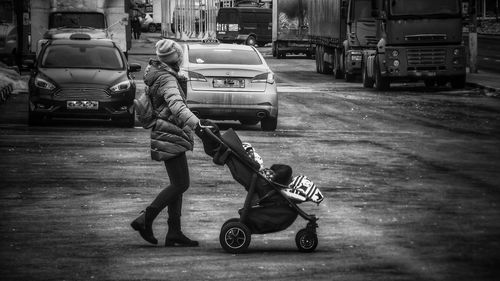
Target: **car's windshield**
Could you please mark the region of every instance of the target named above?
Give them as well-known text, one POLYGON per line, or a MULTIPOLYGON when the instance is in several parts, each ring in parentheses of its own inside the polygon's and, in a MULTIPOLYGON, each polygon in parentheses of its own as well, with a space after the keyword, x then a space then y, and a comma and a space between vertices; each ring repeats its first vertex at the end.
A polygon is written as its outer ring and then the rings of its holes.
POLYGON ((220 9, 218 14, 217 17, 217 23, 227 23, 225 24, 232 23, 238 23, 239 21, 239 14, 238 10, 232 9, 220 9))
POLYGON ((372 15, 371 14, 371 0, 358 0, 354 2, 354 19, 357 20, 374 20, 372 15))
POLYGON ((53 45, 47 47, 42 57, 41 66, 45 68, 94 68, 105 69, 120 70, 124 68, 124 63, 118 50, 113 47, 87 45, 53 45))
POLYGON ((413 0, 389 0, 390 4, 391 14, 396 16, 403 15, 438 15, 442 14, 451 15, 456 15, 460 13, 460 8, 459 1, 455 0, 441 0, 437 1, 433 0, 421 0, 417 1, 413 0))
POLYGON ((53 28, 66 27, 72 28, 89 27, 99 29, 105 29, 105 19, 103 14, 99 13, 75 13, 65 12, 63 13, 54 13, 50 15, 49 24, 49 28, 53 28))
POLYGON ((199 64, 232 64, 255 65, 261 65, 262 62, 258 54, 253 50, 228 49, 218 48, 208 49, 210 48, 204 48, 202 49, 193 49, 189 51, 189 62, 199 64))

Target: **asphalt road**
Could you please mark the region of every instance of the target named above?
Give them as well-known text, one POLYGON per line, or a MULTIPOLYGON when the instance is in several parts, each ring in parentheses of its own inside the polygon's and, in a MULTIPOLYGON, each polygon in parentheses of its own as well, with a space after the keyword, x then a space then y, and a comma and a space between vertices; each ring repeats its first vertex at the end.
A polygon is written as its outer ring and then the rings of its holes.
MULTIPOLYGON (((19 94, 0 106, 0 275, 5 280, 382 280, 499 280, 500 242, 499 174, 500 168, 500 100, 472 89, 454 91, 444 88, 428 91, 421 85, 398 85, 387 93, 363 89, 360 83, 345 83, 314 72, 313 61, 298 57, 284 60, 267 59, 276 74, 280 93, 278 131, 262 132, 258 126, 242 126, 235 122, 220 124, 223 129, 233 126, 244 141, 251 142, 268 167, 275 162, 292 165, 295 175, 305 174, 317 184, 327 199, 319 206, 309 203, 301 204, 304 210, 319 217, 319 246, 313 254, 298 253, 294 241, 296 232, 307 224, 300 217, 290 228, 278 233, 252 236, 248 254, 229 255, 220 248, 218 237, 222 222, 237 215, 245 196, 244 188, 233 180, 227 168, 214 165, 203 152, 198 139, 194 152, 189 153, 191 187, 185 195, 183 222, 185 234, 200 240, 199 248, 170 248, 148 245, 128 225, 168 181, 162 164, 150 160, 148 131, 140 128, 121 128, 103 121, 53 121, 41 127, 27 127, 27 95, 19 94)), ((162 213, 154 226, 155 235, 162 241, 166 231, 166 213, 162 213)), ((130 58, 145 64, 145 57, 130 58)))

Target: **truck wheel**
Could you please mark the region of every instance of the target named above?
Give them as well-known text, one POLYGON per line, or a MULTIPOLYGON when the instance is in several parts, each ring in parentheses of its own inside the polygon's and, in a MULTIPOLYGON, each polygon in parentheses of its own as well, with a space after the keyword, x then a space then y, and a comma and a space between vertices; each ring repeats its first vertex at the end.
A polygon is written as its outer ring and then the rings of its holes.
POLYGON ((450 81, 452 89, 461 89, 465 88, 466 80, 465 76, 463 75, 459 75, 461 76, 452 77, 450 81))
MULTIPOLYGON (((378 63, 375 63, 375 71, 374 69, 375 77, 375 88, 380 91, 384 91, 389 89, 390 85, 390 84, 389 80, 381 75, 380 67, 379 67, 378 63)), ((374 58, 377 60, 378 62, 378 58, 374 58)))
POLYGON ((340 62, 342 58, 338 55, 338 51, 336 50, 335 49, 334 56, 334 63, 332 71, 333 71, 334 77, 336 79, 343 79, 344 77, 342 69, 340 65, 340 62))
POLYGON ((367 67, 365 66, 363 66, 362 79, 363 83, 363 87, 366 88, 373 88, 374 84, 374 83, 373 79, 369 77, 367 71, 367 67))
POLYGON ((151 34, 152 33, 156 32, 156 28, 155 24, 151 23, 150 25, 149 23, 148 30, 151 34))
POLYGON ((428 88, 434 88, 436 84, 436 80, 434 79, 428 79, 424 80, 425 87, 428 88))
POLYGON ((315 51, 315 57, 316 67, 316 71, 317 73, 321 73, 320 64, 321 66, 319 51, 319 46, 316 46, 315 51))
POLYGON ((322 54, 321 54, 323 65, 323 73, 326 74, 331 74, 333 72, 333 68, 324 60, 325 49, 326 49, 323 45, 322 50, 322 54))
POLYGON ((254 36, 249 36, 246 41, 245 44, 250 46, 254 46, 256 44, 256 40, 254 36))

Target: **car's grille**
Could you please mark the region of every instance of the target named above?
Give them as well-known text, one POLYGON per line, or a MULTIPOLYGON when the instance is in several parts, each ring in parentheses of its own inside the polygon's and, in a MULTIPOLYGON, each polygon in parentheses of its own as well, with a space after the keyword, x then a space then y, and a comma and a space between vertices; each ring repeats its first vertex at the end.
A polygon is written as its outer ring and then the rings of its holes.
POLYGON ((64 88, 55 93, 54 98, 61 100, 105 100, 110 98, 109 93, 105 89, 93 88, 64 88))
POLYGON ((428 66, 440 66, 445 64, 446 54, 445 49, 439 48, 427 48, 425 49, 409 49, 407 53, 408 65, 409 67, 428 66))

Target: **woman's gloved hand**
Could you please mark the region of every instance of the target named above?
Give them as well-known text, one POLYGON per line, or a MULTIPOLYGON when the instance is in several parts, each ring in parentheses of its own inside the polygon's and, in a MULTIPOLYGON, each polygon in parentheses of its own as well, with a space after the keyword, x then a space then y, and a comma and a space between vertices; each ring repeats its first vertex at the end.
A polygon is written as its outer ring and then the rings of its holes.
POLYGON ((198 137, 202 138, 204 131, 205 127, 206 128, 210 129, 213 133, 217 135, 219 133, 219 129, 217 125, 211 121, 207 119, 200 119, 200 120, 196 127, 195 128, 195 132, 198 137))

